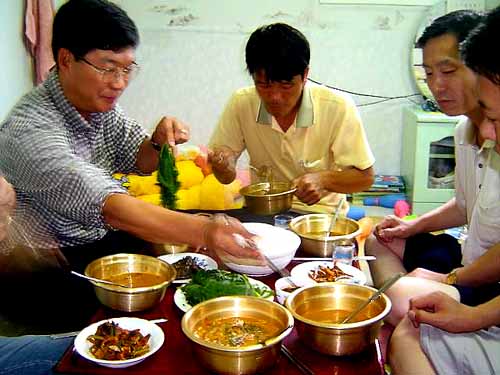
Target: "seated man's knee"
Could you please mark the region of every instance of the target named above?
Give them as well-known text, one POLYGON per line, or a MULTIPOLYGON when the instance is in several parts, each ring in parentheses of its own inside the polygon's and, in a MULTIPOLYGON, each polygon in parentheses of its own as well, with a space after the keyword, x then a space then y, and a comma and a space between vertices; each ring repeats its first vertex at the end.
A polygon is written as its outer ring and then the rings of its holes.
POLYGON ((367 238, 365 244, 365 251, 367 255, 372 255, 376 256, 380 254, 382 252, 384 252, 391 251, 381 243, 379 241, 372 232, 367 238))

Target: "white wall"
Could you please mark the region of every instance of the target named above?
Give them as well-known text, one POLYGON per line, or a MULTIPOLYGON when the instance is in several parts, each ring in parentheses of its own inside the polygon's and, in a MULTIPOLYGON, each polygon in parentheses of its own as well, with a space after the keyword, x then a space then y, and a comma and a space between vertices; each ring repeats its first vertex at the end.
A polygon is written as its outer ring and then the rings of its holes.
MULTIPOLYGON (((140 75, 124 95, 121 101, 126 110, 151 128, 163 113, 173 114, 186 121, 193 127, 193 143, 206 142, 230 94, 236 89, 251 82, 245 70, 244 59, 244 47, 249 34, 260 25, 280 21, 286 22, 302 30, 310 41, 312 53, 310 77, 321 82, 353 91, 388 96, 398 96, 417 92, 410 71, 410 52, 418 26, 428 11, 428 7, 397 6, 343 5, 320 4, 318 0, 222 0, 214 1, 192 0, 150 1, 120 0, 121 4, 138 24, 143 39, 138 51, 138 59, 143 68, 140 75)), ((399 173, 402 121, 402 106, 412 104, 407 100, 395 100, 382 104, 360 108, 370 143, 376 157, 376 170, 381 173, 399 173)), ((354 97, 359 105, 375 99, 354 97)))
POLYGON ((0 40, 0 121, 4 119, 10 109, 22 95, 31 89, 33 80, 33 70, 31 60, 27 51, 23 43, 23 33, 24 1, 18 0, 2 0, 0 3, 0 23, 1 27, 0 40))
MULTIPOLYGON (((236 89, 251 82, 245 71, 244 58, 244 46, 249 35, 257 26, 278 21, 287 22, 303 31, 308 38, 312 47, 311 77, 324 83, 354 91, 389 96, 403 95, 417 92, 410 71, 410 53, 416 31, 422 20, 435 13, 439 6, 430 9, 426 7, 322 4, 316 0, 116 0, 138 24, 143 39, 138 51, 138 59, 144 69, 120 101, 129 114, 151 129, 163 114, 173 114, 190 123, 193 129, 193 143, 206 143, 221 111, 230 94, 236 89)), ((0 19, 2 30, 0 34, 0 120, 4 118, 10 108, 20 96, 32 87, 32 73, 31 60, 23 44, 24 0, 1 0, 0 5, 0 19)), ((399 173, 402 121, 401 107, 410 103, 406 100, 395 100, 386 103, 360 108, 370 143, 377 159, 375 167, 378 173, 399 173)), ((500 0, 486 0, 489 9, 500 4, 500 0)), ((368 98, 355 97, 357 104, 373 101, 368 98)), ((66 0, 55 0, 56 8, 66 0)))

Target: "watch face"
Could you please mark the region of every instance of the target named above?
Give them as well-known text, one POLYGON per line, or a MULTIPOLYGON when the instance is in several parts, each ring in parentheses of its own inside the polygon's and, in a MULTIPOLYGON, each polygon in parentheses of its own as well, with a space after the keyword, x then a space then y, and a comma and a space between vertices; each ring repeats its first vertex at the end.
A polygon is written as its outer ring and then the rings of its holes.
POLYGON ((454 285, 455 284, 457 279, 456 270, 452 270, 446 277, 446 284, 450 285, 454 285))

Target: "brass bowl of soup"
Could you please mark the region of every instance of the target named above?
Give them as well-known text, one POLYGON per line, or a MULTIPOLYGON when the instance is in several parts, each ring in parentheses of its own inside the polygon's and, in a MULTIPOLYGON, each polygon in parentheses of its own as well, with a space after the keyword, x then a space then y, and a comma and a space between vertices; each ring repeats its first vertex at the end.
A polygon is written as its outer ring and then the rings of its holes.
POLYGON ((342 320, 357 307, 374 294, 377 290, 371 287, 352 284, 337 283, 324 283, 299 289, 291 293, 285 301, 285 305, 293 315, 299 339, 308 346, 317 351, 324 354, 337 356, 350 355, 358 353, 373 345, 379 334, 383 318, 390 312, 392 305, 390 299, 384 294, 372 302, 348 323, 341 324, 342 320))
POLYGON ((96 259, 87 266, 84 273, 88 276, 121 284, 128 286, 125 288, 118 286, 104 284, 92 281, 97 298, 102 304, 116 310, 129 312, 146 310, 156 305, 163 299, 167 287, 176 278, 176 272, 173 266, 154 257, 135 254, 117 254, 96 259))
POLYGON ((257 183, 249 185, 240 189, 240 194, 245 198, 245 205, 250 213, 260 215, 273 215, 278 213, 287 211, 291 208, 294 194, 296 189, 291 183, 285 182, 274 181, 270 182, 257 183))
POLYGON ((213 373, 226 375, 241 374, 252 374, 261 373, 275 364, 279 356, 282 340, 289 335, 293 328, 294 319, 289 311, 277 303, 256 297, 242 296, 227 296, 208 300, 196 305, 183 316, 181 324, 182 330, 191 342, 195 355, 202 365, 213 373))
POLYGON ((297 234, 301 239, 301 248, 304 252, 314 256, 323 257, 331 257, 335 243, 340 241, 353 239, 362 232, 357 221, 344 217, 338 217, 331 232, 329 232, 332 215, 326 214, 308 214, 295 217, 289 224, 291 230, 297 234))

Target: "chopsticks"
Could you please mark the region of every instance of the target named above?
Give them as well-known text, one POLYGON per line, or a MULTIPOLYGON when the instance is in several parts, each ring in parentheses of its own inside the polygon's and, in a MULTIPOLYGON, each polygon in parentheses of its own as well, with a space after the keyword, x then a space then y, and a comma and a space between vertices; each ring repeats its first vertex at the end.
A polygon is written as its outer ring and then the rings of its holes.
MULTIPOLYGON (((291 260, 298 261, 332 261, 332 257, 295 257, 291 260)), ((359 261, 363 260, 366 261, 376 260, 376 256, 371 256, 367 255, 369 256, 355 256, 351 259, 354 261, 358 260, 359 261)))
POLYGON ((306 365, 300 360, 293 355, 287 347, 283 344, 282 344, 281 348, 281 352, 299 369, 302 374, 307 375, 314 375, 314 372, 306 365))

